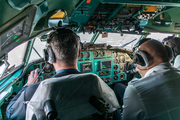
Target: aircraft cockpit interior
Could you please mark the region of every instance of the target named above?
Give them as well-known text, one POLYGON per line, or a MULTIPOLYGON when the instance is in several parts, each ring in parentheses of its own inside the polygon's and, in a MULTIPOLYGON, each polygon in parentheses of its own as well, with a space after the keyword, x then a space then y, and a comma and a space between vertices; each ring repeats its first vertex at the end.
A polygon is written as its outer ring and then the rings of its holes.
POLYGON ((136 66, 133 62, 133 57, 132 46, 138 41, 148 36, 154 32, 169 34, 178 36, 180 32, 180 25, 179 18, 180 4, 178 0, 170 1, 172 0, 151 0, 147 1, 141 0, 67 0, 57 0, 53 1, 47 0, 5 0, 0 2, 0 9, 1 13, 0 24, 0 83, 0 120, 7 120, 6 111, 6 107, 12 99, 21 89, 26 83, 32 70, 37 70, 39 74, 37 80, 42 81, 55 75, 56 73, 53 65, 45 62, 42 53, 43 48, 46 46, 48 34, 58 27, 65 27, 72 30, 80 36, 81 40, 81 54, 77 61, 78 70, 83 73, 93 73, 100 77, 105 83, 113 89, 113 86, 118 83, 128 84, 134 77, 140 78, 141 77, 136 70, 136 66), (97 39, 101 39, 100 43, 97 39), (130 37, 134 35, 136 37, 130 37), (113 40, 109 42, 108 40, 113 40))

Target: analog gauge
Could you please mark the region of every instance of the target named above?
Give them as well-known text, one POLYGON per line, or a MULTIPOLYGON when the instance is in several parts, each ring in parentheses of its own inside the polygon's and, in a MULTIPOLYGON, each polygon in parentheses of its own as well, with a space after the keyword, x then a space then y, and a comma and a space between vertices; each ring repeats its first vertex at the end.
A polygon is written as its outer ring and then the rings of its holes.
POLYGON ((81 53, 80 57, 82 60, 83 56, 83 53, 81 53))
POLYGON ((117 57, 117 53, 115 51, 113 54, 114 59, 115 58, 117 57))
POLYGON ((88 52, 87 52, 84 54, 85 58, 89 58, 90 57, 90 53, 88 52))
POLYGON ((96 50, 93 54, 94 57, 98 57, 98 52, 96 50))
POLYGON ((107 50, 105 53, 106 56, 111 56, 111 51, 107 50))
POLYGON ((117 64, 116 66, 115 64, 113 67, 114 70, 117 70, 118 68, 117 64))
POLYGON ((105 53, 103 52, 105 51, 100 51, 99 55, 102 57, 102 55, 103 57, 105 53))
POLYGON ((124 63, 125 61, 125 56, 124 55, 120 55, 119 58, 119 63, 124 63))
POLYGON ((122 81, 125 77, 125 76, 122 72, 122 74, 120 74, 120 78, 122 81))
POLYGON ((115 64, 117 64, 118 60, 116 59, 114 59, 113 62, 115 64))
POLYGON ((122 65, 119 65, 119 72, 123 72, 124 70, 124 64, 120 64, 122 65))
POLYGON ((54 72, 53 71, 53 65, 51 64, 47 64, 45 67, 45 69, 44 67, 45 63, 42 64, 42 65, 44 69, 45 74, 46 73, 54 72))

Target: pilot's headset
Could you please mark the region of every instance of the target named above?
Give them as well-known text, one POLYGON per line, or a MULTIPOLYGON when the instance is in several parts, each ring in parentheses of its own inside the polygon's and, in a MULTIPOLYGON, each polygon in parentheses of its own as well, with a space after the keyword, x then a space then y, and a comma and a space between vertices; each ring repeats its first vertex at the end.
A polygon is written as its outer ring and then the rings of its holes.
POLYGON ((55 60, 55 55, 53 51, 51 46, 49 44, 53 37, 58 34, 58 35, 69 34, 73 34, 78 37, 78 38, 80 42, 80 37, 74 32, 71 30, 64 27, 60 27, 56 29, 47 36, 47 44, 45 49, 43 49, 43 53, 45 62, 47 62, 51 64, 53 64, 53 63, 55 60))
MULTIPOLYGON (((142 67, 147 67, 149 64, 149 56, 150 56, 148 52, 144 51, 138 49, 141 44, 147 41, 152 40, 154 40, 150 38, 146 38, 144 39, 143 39, 137 42, 134 46, 132 50, 133 52, 133 62, 136 64, 140 65, 142 67)), ((169 59, 170 60, 172 60, 173 56, 173 54, 171 48, 169 46, 165 45, 165 47, 168 53, 169 59)))

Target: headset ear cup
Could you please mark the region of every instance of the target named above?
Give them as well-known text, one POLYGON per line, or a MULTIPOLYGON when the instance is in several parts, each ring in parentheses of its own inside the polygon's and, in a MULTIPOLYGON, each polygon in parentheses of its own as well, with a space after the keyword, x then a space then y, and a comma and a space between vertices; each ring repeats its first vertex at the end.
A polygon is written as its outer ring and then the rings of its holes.
POLYGON ((52 46, 48 46, 47 49, 48 57, 48 61, 50 64, 54 64, 52 63, 55 62, 55 56, 53 51, 51 47, 52 46))
POLYGON ((147 67, 149 64, 149 60, 146 52, 142 51, 137 51, 134 55, 133 59, 134 63, 135 63, 141 66, 142 67, 147 67))
POLYGON ((43 57, 45 61, 48 61, 48 56, 47 49, 43 49, 43 57))
POLYGON ((173 58, 173 53, 171 47, 170 47, 166 45, 165 46, 165 47, 168 53, 169 60, 171 61, 173 58))

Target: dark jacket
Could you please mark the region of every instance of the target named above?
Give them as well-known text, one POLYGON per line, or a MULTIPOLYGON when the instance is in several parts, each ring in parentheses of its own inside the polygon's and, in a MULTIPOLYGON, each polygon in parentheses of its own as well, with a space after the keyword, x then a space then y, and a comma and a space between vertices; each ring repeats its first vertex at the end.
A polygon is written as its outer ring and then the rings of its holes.
MULTIPOLYGON (((26 105, 29 100, 30 102, 30 100, 38 87, 40 83, 39 81, 38 83, 36 83, 28 87, 23 87, 21 91, 19 91, 19 93, 12 99, 7 107, 6 111, 6 115, 8 119, 15 120, 25 120, 26 112, 26 105)), ((76 74, 81 72, 75 71, 66 71, 62 72, 52 77, 59 77, 71 74, 76 74)))

